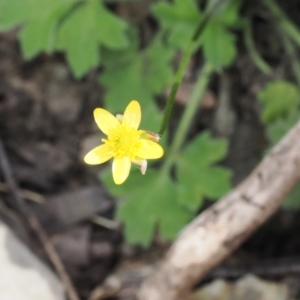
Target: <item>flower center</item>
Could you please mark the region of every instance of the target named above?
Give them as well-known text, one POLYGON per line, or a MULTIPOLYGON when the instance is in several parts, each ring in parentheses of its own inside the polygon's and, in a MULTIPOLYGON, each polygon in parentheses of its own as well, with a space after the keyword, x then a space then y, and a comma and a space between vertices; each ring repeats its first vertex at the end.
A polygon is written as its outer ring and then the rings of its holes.
POLYGON ((113 156, 117 158, 129 157, 132 161, 136 156, 137 151, 140 145, 140 136, 142 132, 132 128, 125 127, 120 124, 117 128, 111 131, 107 138, 102 140, 111 150, 113 154, 113 156))

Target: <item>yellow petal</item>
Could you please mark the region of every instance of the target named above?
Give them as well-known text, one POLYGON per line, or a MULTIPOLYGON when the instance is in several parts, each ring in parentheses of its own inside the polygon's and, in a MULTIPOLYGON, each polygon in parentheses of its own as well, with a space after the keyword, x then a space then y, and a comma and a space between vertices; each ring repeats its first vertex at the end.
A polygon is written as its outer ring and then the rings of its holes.
POLYGON ((144 159, 156 159, 162 157, 164 152, 162 147, 158 144, 150 140, 143 140, 143 139, 139 141, 141 144, 136 154, 136 156, 137 156, 144 159))
POLYGON ((118 126, 119 122, 115 116, 114 116, 109 112, 101 108, 96 108, 94 111, 94 117, 97 124, 101 131, 107 135, 108 135, 110 131, 118 126))
POLYGON ((109 160, 112 156, 111 152, 108 146, 104 144, 101 145, 93 149, 85 155, 84 159, 85 163, 92 165, 95 165, 103 163, 109 160))
POLYGON ((113 177, 115 184, 122 184, 127 178, 129 174, 131 166, 130 158, 128 157, 125 157, 121 158, 116 158, 114 159, 112 169, 113 177))
POLYGON ((126 108, 123 116, 122 125, 124 125, 124 126, 136 129, 139 127, 141 119, 141 109, 139 104, 136 100, 132 100, 128 105, 126 108))

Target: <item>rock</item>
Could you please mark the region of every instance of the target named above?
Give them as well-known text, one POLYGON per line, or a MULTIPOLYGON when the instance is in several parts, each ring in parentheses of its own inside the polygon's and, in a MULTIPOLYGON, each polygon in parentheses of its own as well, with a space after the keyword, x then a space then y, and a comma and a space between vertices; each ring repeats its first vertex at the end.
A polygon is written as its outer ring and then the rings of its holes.
POLYGON ((111 243, 107 241, 98 241, 100 242, 95 242, 91 244, 91 254, 94 260, 95 259, 106 259, 106 260, 112 257, 115 252, 114 245, 111 243))
POLYGON ((189 300, 254 300, 291 300, 289 296, 287 285, 283 283, 274 282, 263 280, 255 276, 250 274, 242 278, 234 283, 230 283, 221 279, 217 279, 192 293, 188 299, 189 300))
POLYGON ((53 64, 46 65, 45 72, 49 77, 48 83, 45 87, 45 100, 47 107, 52 114, 62 120, 69 122, 74 122, 78 117, 81 107, 83 100, 78 92, 78 88, 75 84, 71 83, 68 77, 69 73, 68 69, 62 64, 55 64, 51 63, 53 64))
POLYGON ((290 299, 287 287, 285 284, 274 282, 263 280, 253 275, 247 275, 240 280, 236 282, 234 294, 235 298, 233 299, 242 300, 249 300, 253 299, 260 300, 290 300, 290 299))
POLYGON ((58 278, 21 242, 5 224, 0 221, 0 300, 13 300, 17 299, 22 300, 65 300, 64 289, 58 278))
MULTIPOLYGON (((217 279, 201 288, 195 291, 188 299, 189 300, 232 300, 232 288, 230 284, 225 281, 221 279, 217 279)), ((257 300, 259 299, 254 299, 257 300)))
POLYGON ((91 218, 94 214, 104 214, 111 210, 113 206, 113 201, 108 196, 106 192, 103 188, 95 186, 88 186, 90 187, 80 188, 71 192, 62 193, 48 198, 45 204, 32 207, 33 211, 44 227, 50 233, 62 231, 81 221, 91 218))
POLYGON ((54 244, 58 254, 63 262, 67 266, 71 265, 74 266, 83 267, 87 266, 90 262, 90 252, 89 245, 91 233, 91 228, 87 225, 82 225, 71 229, 65 232, 61 235, 56 236, 54 240, 54 244))

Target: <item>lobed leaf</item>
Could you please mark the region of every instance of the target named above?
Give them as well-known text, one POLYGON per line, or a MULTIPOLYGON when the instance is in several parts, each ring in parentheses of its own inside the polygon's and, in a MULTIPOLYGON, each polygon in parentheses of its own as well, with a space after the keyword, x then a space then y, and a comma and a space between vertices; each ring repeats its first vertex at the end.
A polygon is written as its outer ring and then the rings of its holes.
POLYGON ((71 8, 70 1, 66 2, 62 2, 58 5, 55 6, 45 14, 40 14, 33 17, 26 25, 22 30, 20 34, 20 37, 22 52, 25 59, 31 59, 39 53, 43 51, 50 53, 54 50, 55 46, 56 35, 59 21, 71 8))
POLYGON ((100 62, 100 46, 104 46, 111 49, 119 49, 128 46, 128 41, 124 34, 124 31, 127 26, 125 22, 108 11, 100 1, 96 0, 91 0, 78 7, 63 23, 59 30, 57 44, 58 48, 67 52, 67 57, 71 67, 76 77, 80 77, 86 73, 91 68, 97 66, 100 62))
POLYGON ((285 117, 290 111, 296 110, 299 104, 299 100, 300 96, 297 87, 293 84, 289 82, 285 81, 275 81, 270 83, 258 94, 258 98, 264 105, 262 113, 262 119, 264 123, 271 123, 277 119, 285 117))
POLYGON ((133 244, 140 244, 147 247, 151 242, 157 227, 161 235, 165 239, 174 239, 183 226, 187 224, 194 215, 178 204, 176 200, 177 188, 174 182, 168 177, 163 177, 157 172, 152 170, 148 170, 145 176, 133 172, 123 186, 118 187, 112 183, 110 178, 107 174, 101 177, 106 186, 114 195, 123 196, 122 202, 117 206, 117 218, 125 223, 125 236, 128 243, 133 244))
POLYGON ((109 110, 115 112, 120 112, 127 104, 129 99, 138 99, 146 108, 149 104, 154 102, 154 96, 160 93, 170 83, 173 73, 170 63, 174 56, 174 51, 165 47, 160 40, 157 39, 147 48, 140 52, 138 52, 137 46, 130 49, 124 52, 115 52, 114 55, 110 54, 109 58, 105 60, 105 70, 99 78, 101 84, 106 88, 105 101, 105 107, 109 110))
POLYGON ((111 49, 120 49, 128 46, 128 40, 124 33, 127 27, 127 23, 110 12, 101 1, 95 0, 83 1, 75 0, 0 0, 0 30, 8 30, 17 26, 23 26, 20 35, 21 47, 25 59, 31 59, 41 52, 51 53, 55 50, 62 50, 67 52, 67 58, 71 68, 76 77, 80 77, 87 73, 91 67, 95 67, 101 62, 100 58, 100 47, 104 46, 111 49))
POLYGON ((0 3, 0 31, 10 30, 11 29, 17 26, 26 21, 28 16, 30 13, 30 0, 16 1, 18 0, 1 0, 0 3))
POLYGON ((203 33, 201 40, 203 44, 203 48, 204 54, 207 60, 211 62, 212 65, 216 71, 220 71, 224 67, 231 65, 236 55, 237 51, 236 46, 235 39, 234 35, 229 32, 222 24, 222 23, 212 20, 203 33))
POLYGON ((186 147, 183 154, 184 160, 189 162, 194 161, 198 166, 205 167, 220 160, 224 158, 227 152, 228 144, 227 140, 223 139, 212 139, 210 133, 207 131, 205 131, 199 135, 192 140, 186 147))
POLYGON ((23 54, 26 59, 30 59, 40 52, 43 51, 50 52, 54 50, 55 39, 57 27, 60 21, 74 6, 79 0, 33 0, 2 0, 0 4, 0 30, 8 30, 17 26, 23 25, 20 35, 21 45, 23 54))
POLYGON ((193 0, 175 0, 172 4, 165 2, 160 2, 152 6, 153 13, 159 20, 163 28, 170 30, 169 42, 173 45, 181 49, 185 48, 191 39, 194 31, 201 17, 201 13, 197 7, 197 3, 193 0))
POLYGON ((271 143, 272 146, 279 142, 282 137, 300 120, 300 114, 299 110, 292 110, 286 117, 286 118, 276 120, 272 123, 267 126, 267 134, 268 138, 271 143))
POLYGON ((179 189, 179 202, 192 211, 197 211, 201 205, 205 197, 212 199, 216 199, 222 196, 231 189, 231 185, 230 181, 231 175, 231 171, 221 166, 213 166, 213 164, 225 157, 227 151, 228 145, 225 140, 212 140, 208 132, 204 132, 204 133, 195 138, 184 150, 177 163, 177 170, 179 189))
MULTIPOLYGON (((266 129, 267 135, 272 147, 280 141, 283 136, 300 120, 300 113, 298 109, 297 110, 293 110, 288 113, 285 118, 278 119, 268 125, 266 129)), ((284 209, 300 209, 300 181, 291 191, 285 198, 285 201, 281 204, 284 209)))
POLYGON ((284 201, 281 206, 285 209, 288 210, 293 210, 300 209, 300 183, 299 181, 286 197, 284 201))
MULTIPOLYGON (((203 45, 205 58, 213 65, 216 70, 220 70, 224 67, 229 66, 232 62, 236 55, 236 51, 235 39, 229 30, 231 28, 237 26, 239 19, 239 9, 241 4, 241 0, 235 0, 224 6, 208 23, 202 35, 199 39, 199 46, 203 45)), ((192 37, 203 15, 203 13, 199 10, 196 0, 191 0, 187 1, 175 0, 172 4, 163 2, 153 5, 153 12, 160 22, 162 27, 169 32, 169 38, 168 40, 170 44, 177 47, 182 50, 186 48, 192 37)))

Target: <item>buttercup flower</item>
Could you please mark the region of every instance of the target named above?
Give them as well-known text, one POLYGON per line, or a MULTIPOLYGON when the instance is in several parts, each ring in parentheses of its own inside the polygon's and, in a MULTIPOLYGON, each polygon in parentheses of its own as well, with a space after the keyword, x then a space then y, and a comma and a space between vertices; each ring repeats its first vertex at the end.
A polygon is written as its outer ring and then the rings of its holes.
POLYGON ((113 179, 116 184, 122 184, 128 177, 132 163, 136 164, 140 167, 142 174, 145 174, 147 167, 147 159, 156 159, 163 156, 163 148, 158 144, 159 136, 148 131, 138 130, 141 119, 141 109, 139 104, 136 100, 132 100, 126 108, 124 114, 115 116, 101 108, 96 108, 94 111, 94 117, 97 124, 101 131, 108 136, 101 141, 104 143, 88 152, 84 158, 85 163, 92 165, 102 164, 112 158, 114 158, 112 166, 113 179))

